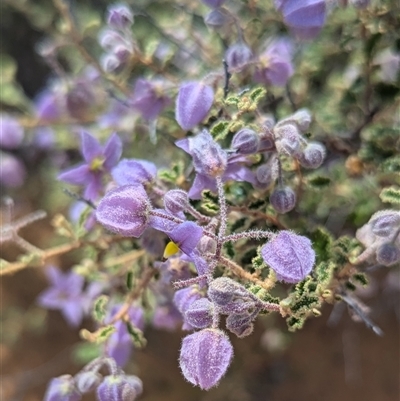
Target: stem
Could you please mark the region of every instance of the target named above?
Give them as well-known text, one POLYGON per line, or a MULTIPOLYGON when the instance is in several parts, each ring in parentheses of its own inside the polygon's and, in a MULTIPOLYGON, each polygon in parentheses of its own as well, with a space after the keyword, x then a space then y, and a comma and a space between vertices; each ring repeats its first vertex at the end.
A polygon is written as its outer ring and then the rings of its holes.
POLYGON ((211 222, 212 218, 213 217, 206 216, 201 213, 191 205, 188 205, 185 211, 192 215, 194 217, 199 221, 204 222, 211 222))
POLYGON ((185 280, 181 280, 173 282, 173 286, 175 289, 179 289, 190 286, 190 285, 197 284, 203 280, 206 279, 208 279, 208 275, 206 274, 202 274, 204 275, 197 276, 197 277, 185 280))
POLYGON ((249 238, 258 239, 267 238, 269 239, 274 236, 274 233, 268 231, 258 230, 252 230, 250 231, 246 231, 244 232, 231 234, 224 237, 223 240, 224 243, 230 241, 237 241, 241 239, 251 239, 249 238))
POLYGON ((219 214, 220 220, 220 224, 218 234, 218 240, 216 253, 217 259, 220 256, 222 247, 223 240, 227 227, 227 207, 223 183, 221 177, 217 175, 216 180, 216 186, 217 184, 219 202, 220 210, 219 214))
POLYGON ((268 291, 274 287, 274 282, 268 278, 263 281, 259 279, 243 269, 243 268, 234 262, 227 258, 220 256, 219 261, 222 264, 226 267, 230 269, 232 273, 241 278, 252 282, 260 286, 264 289, 268 291))

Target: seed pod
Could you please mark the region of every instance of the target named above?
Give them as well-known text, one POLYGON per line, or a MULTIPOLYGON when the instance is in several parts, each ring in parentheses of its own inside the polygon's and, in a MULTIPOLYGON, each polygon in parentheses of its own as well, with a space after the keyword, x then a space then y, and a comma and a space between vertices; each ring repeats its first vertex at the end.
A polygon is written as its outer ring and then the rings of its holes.
POLYGON ((303 151, 299 158, 300 164, 304 167, 310 169, 315 169, 321 166, 324 160, 326 154, 326 150, 324 146, 317 142, 310 142, 303 151))
POLYGON ((213 322, 213 315, 214 311, 213 304, 206 298, 200 298, 192 303, 186 311, 185 316, 185 321, 195 328, 199 329, 203 329, 211 326, 213 322))
POLYGON ((276 188, 272 193, 270 197, 270 202, 273 208, 279 213, 283 214, 293 210, 296 204, 296 194, 290 187, 286 186, 282 188, 276 188))
POLYGON ((246 312, 241 314, 232 314, 227 317, 226 322, 226 328, 240 338, 243 338, 249 335, 253 332, 254 326, 252 322, 253 318, 249 313, 246 312))
POLYGON ((185 211, 189 204, 188 194, 185 191, 176 189, 177 190, 171 190, 166 192, 163 200, 165 209, 171 213, 175 215, 185 211))
POLYGON ((384 210, 376 213, 370 218, 369 225, 371 226, 373 234, 374 234, 380 237, 388 237, 395 233, 396 229, 400 228, 400 212, 392 210, 384 210))
POLYGON ((110 375, 105 377, 103 381, 99 386, 97 390, 97 397, 98 401, 134 401, 142 392, 142 381, 138 377, 131 375, 119 374, 117 375, 110 375))
POLYGON ((248 128, 243 128, 235 134, 232 140, 231 147, 233 149, 238 153, 243 154, 252 154, 257 152, 260 140, 256 132, 248 128))
POLYGON ((75 386, 74 378, 70 375, 64 375, 52 379, 49 384, 46 391, 43 401, 81 401, 81 395, 75 386))
POLYGON ((377 262, 385 266, 390 266, 395 264, 400 261, 400 249, 393 244, 391 243, 385 243, 378 247, 376 254, 377 262))
POLYGON ((94 391, 98 386, 101 383, 102 377, 99 373, 97 373, 90 371, 86 371, 88 372, 83 372, 79 373, 75 376, 75 380, 77 389, 82 393, 88 393, 94 391))
POLYGON ((225 373, 230 364, 233 354, 233 348, 227 336, 223 331, 216 329, 205 329, 185 337, 183 340, 179 359, 180 367, 185 378, 191 383, 198 386, 203 390, 207 390, 217 385, 219 381, 225 373))
POLYGON ((251 50, 243 41, 232 44, 234 45, 229 46, 225 54, 225 59, 227 63, 230 70, 239 70, 245 67, 253 57, 253 54, 251 50))

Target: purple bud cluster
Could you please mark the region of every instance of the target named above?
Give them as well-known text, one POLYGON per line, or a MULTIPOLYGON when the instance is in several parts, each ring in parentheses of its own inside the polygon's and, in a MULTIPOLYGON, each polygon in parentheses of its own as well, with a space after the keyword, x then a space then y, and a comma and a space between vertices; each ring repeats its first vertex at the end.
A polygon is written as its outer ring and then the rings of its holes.
POLYGON ((70 375, 64 375, 52 379, 49 384, 46 393, 44 397, 44 401, 80 401, 85 394, 95 392, 97 401, 134 401, 142 392, 142 382, 137 376, 127 375, 118 367, 112 358, 101 357, 92 361, 79 372, 74 377, 70 375), (105 368, 110 372, 105 377, 98 372, 105 368))
POLYGON ((393 210, 383 210, 376 213, 370 218, 369 222, 359 229, 356 234, 356 237, 364 246, 366 248, 362 254, 358 256, 357 261, 359 263, 369 260, 376 260, 377 263, 386 266, 391 266, 400 262, 400 212, 393 210))
POLYGON ((120 4, 118 5, 111 5, 108 9, 107 21, 108 27, 101 32, 99 38, 99 43, 106 53, 102 55, 100 62, 104 70, 111 73, 122 69, 128 62, 134 53, 134 42, 130 28, 134 21, 133 14, 127 5, 120 4))

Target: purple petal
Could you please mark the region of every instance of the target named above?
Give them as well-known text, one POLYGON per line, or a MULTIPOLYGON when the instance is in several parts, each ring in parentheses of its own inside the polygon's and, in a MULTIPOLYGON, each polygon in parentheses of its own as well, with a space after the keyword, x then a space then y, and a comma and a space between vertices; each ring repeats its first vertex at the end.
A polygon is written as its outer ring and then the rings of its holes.
POLYGON ((173 242, 177 244, 181 251, 189 255, 195 248, 200 240, 203 234, 203 229, 195 223, 190 221, 187 221, 181 224, 180 224, 173 229, 168 235, 173 242))
POLYGON ((176 102, 175 117, 182 129, 186 130, 190 130, 202 121, 206 117, 212 106, 214 98, 214 92, 212 87, 206 85, 201 82, 193 82, 195 81, 182 84, 180 88, 176 102))
POLYGON ((183 150, 187 153, 191 154, 189 140, 188 138, 183 138, 185 139, 181 139, 175 142, 175 145, 183 150))
POLYGON ((84 185, 89 182, 92 175, 89 168, 88 164, 83 164, 76 167, 74 167, 63 172, 58 175, 58 180, 64 181, 71 184, 76 185, 84 185))
POLYGON ((119 136, 115 133, 110 136, 104 147, 104 151, 103 153, 105 157, 104 168, 108 171, 110 171, 112 167, 116 165, 121 156, 122 152, 122 142, 119 136))
POLYGON ((62 308, 62 313, 66 320, 70 325, 75 327, 79 326, 82 321, 83 317, 83 312, 82 303, 81 299, 77 298, 74 300, 70 300, 64 303, 63 307, 62 308))
POLYGON ((91 173, 90 176, 90 181, 88 182, 84 192, 84 198, 91 201, 95 201, 98 197, 103 187, 102 180, 102 173, 91 173))
POLYGON ((191 187, 188 193, 189 198, 194 199, 201 199, 201 194, 203 190, 208 189, 212 191, 213 192, 217 192, 217 189, 215 179, 206 176, 202 174, 196 174, 195 178, 191 187))
POLYGON ((97 157, 98 157, 102 156, 103 152, 103 151, 102 147, 97 139, 88 133, 84 131, 81 134, 81 150, 84 160, 89 164, 97 157))
MULTIPOLYGON (((171 232, 179 223, 178 223, 167 218, 151 215, 149 221, 149 226, 159 231, 161 231, 167 233, 171 232)), ((154 209, 154 212, 165 215, 167 217, 173 218, 176 216, 174 216, 170 213, 164 209, 154 209)))
POLYGON ((146 160, 134 159, 124 159, 119 162, 117 166, 113 168, 111 173, 113 178, 117 183, 119 185, 132 185, 136 183, 140 183, 142 184, 147 183, 153 181, 156 176, 157 172, 157 168, 154 163, 152 163, 146 160))
POLYGON ((38 296, 37 301, 40 306, 47 309, 60 309, 64 306, 65 302, 65 298, 68 294, 64 294, 57 288, 51 287, 44 291, 38 296))

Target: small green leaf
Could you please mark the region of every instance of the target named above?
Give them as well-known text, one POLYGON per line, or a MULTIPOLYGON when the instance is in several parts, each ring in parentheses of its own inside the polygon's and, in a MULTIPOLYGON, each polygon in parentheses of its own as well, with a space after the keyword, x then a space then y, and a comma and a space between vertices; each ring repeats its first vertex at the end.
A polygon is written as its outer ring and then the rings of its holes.
POLYGON ((330 178, 322 176, 315 176, 308 178, 307 182, 313 187, 318 188, 322 188, 328 186, 331 182, 330 178))
POLYGON ((109 297, 105 295, 100 295, 94 302, 94 304, 92 314, 93 317, 97 322, 102 323, 106 315, 106 310, 109 299, 109 297))
POLYGON ((400 189, 396 187, 392 186, 393 187, 384 188, 379 195, 381 199, 384 203, 399 204, 400 204, 400 189))
POLYGON ((235 252, 233 244, 230 240, 229 242, 224 243, 224 248, 226 252, 230 259, 233 259, 235 256, 235 252))
POLYGON ((102 343, 106 341, 116 330, 115 326, 113 325, 108 325, 100 329, 96 332, 96 343, 102 343))
POLYGON ((293 316, 292 316, 287 319, 286 320, 289 330, 289 331, 293 332, 300 329, 304 326, 305 320, 304 318, 297 318, 293 316))
POLYGON ((367 286, 369 282, 368 278, 366 274, 361 272, 357 272, 359 273, 356 273, 350 278, 354 281, 361 284, 363 287, 367 286))
POLYGON ((253 103, 254 103, 257 105, 265 96, 267 92, 265 88, 263 87, 257 87, 250 92, 248 96, 249 96, 253 103))
POLYGON ((95 343, 85 342, 77 344, 73 350, 72 355, 73 355, 73 359, 77 364, 81 365, 85 365, 91 361, 99 356, 101 352, 99 345, 95 343))
POLYGON ((127 329, 128 331, 136 348, 143 348, 147 345, 147 341, 144 336, 142 331, 134 326, 128 321, 127 323, 126 321, 127 329))
POLYGON ((240 100, 241 99, 237 96, 230 96, 225 99, 225 104, 230 105, 237 106, 240 100))
POLYGON ((223 140, 229 132, 229 128, 230 122, 222 120, 223 121, 218 121, 217 123, 212 126, 210 131, 212 135, 216 141, 221 140, 223 140))

